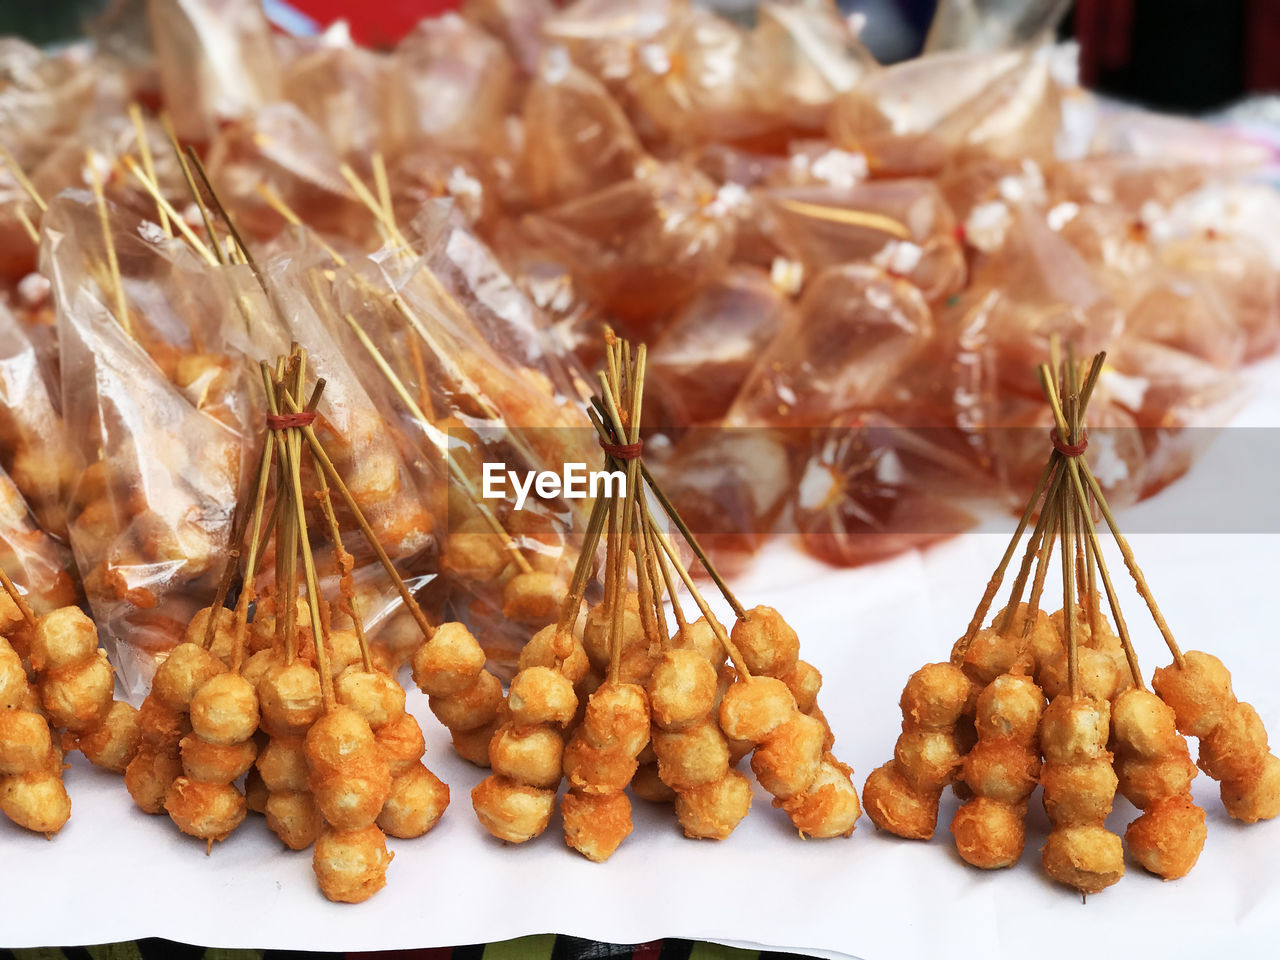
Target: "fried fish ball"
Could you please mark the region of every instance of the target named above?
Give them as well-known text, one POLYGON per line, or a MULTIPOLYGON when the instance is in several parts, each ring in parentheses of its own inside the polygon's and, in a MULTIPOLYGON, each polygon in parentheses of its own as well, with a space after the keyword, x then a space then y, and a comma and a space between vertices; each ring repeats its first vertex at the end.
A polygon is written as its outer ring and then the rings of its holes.
POLYGON ((954 726, 964 712, 973 691, 973 685, 960 667, 945 662, 925 665, 910 676, 899 700, 904 719, 924 730, 946 730, 954 726))
POLYGON ((716 668, 725 661, 726 652, 718 634, 728 635, 720 623, 713 615, 710 621, 704 616, 687 623, 671 637, 671 649, 698 651, 716 668))
POLYGON ((276 661, 259 681, 258 690, 261 728, 273 736, 289 736, 305 734, 321 715, 323 708, 320 677, 315 667, 296 659, 291 665, 276 661))
POLYGON ((265 810, 267 825, 288 848, 294 850, 303 850, 315 843, 324 827, 323 818, 313 796, 307 791, 281 791, 269 793, 265 810))
POLYGON ((518 725, 555 724, 566 727, 573 718, 577 710, 577 697, 571 681, 557 670, 549 667, 532 667, 518 673, 511 682, 507 704, 513 721, 518 725))
POLYGON ((762 742, 776 729, 790 718, 795 711, 795 700, 783 682, 771 677, 754 676, 750 679, 740 678, 725 692, 719 708, 719 722, 726 736, 732 739, 762 742))
POLYGON ((331 675, 337 680, 347 668, 363 668, 363 654, 357 634, 352 629, 332 629, 328 635, 329 642, 328 649, 331 675))
POLYGON ((857 791, 852 782, 852 769, 827 752, 814 779, 806 790, 786 800, 774 799, 774 806, 783 809, 799 832, 805 836, 822 839, 851 835, 861 812, 857 791))
MULTIPOLYGON (((1024 638, 1023 650, 1031 659, 1034 670, 1037 675, 1044 664, 1063 647, 1059 632, 1048 613, 1038 608, 1029 628, 1027 622, 1031 611, 1030 604, 1021 601, 1014 613, 1009 631, 1015 636, 1024 638)), ((997 622, 1007 609, 1007 606, 992 622, 997 622)))
POLYGON ((496 838, 513 843, 521 843, 539 835, 546 829, 554 808, 556 792, 523 784, 492 773, 474 787, 471 794, 473 806, 480 823, 496 838))
POLYGON ((937 821, 940 791, 915 789, 904 777, 894 762, 889 762, 874 770, 865 783, 863 790, 863 801, 869 816, 878 828, 886 830, 902 838, 927 840, 932 837, 937 821))
POLYGON ((602 862, 608 859, 633 829, 630 800, 625 793, 589 794, 572 791, 564 796, 561 806, 565 840, 568 845, 594 862, 602 862))
POLYGON ((728 770, 725 777, 678 792, 675 798, 675 811, 678 820, 687 838, 725 840, 748 813, 752 802, 752 793, 749 781, 743 774, 735 770, 728 770))
POLYGON ((1221 720, 1200 742, 1198 766, 1214 779, 1219 781, 1252 779, 1260 773, 1269 754, 1268 735, 1258 714, 1250 704, 1236 701, 1223 715, 1221 720))
POLYGON ((322 892, 331 902, 362 903, 385 886, 387 869, 394 856, 387 848, 384 833, 373 824, 359 830, 341 831, 329 825, 324 826, 315 842, 313 857, 313 868, 322 892))
MULTIPOLYGON (((607 671, 610 660, 612 625, 612 613, 604 602, 590 608, 585 621, 582 643, 592 666, 603 673, 607 671)), ((623 602, 621 648, 623 652, 639 647, 647 648, 648 642, 639 612, 639 600, 635 591, 628 591, 623 602)))
POLYGON ((568 593, 568 586, 564 579, 553 572, 535 571, 518 574, 506 583, 503 590, 503 615, 506 619, 519 623, 546 624, 556 619, 568 593))
POLYGON ((823 752, 825 729, 820 722, 797 711, 790 719, 771 732, 752 756, 751 767, 761 785, 776 798, 785 800, 807 789, 817 775, 823 752))
POLYGON ((1046 763, 1042 768, 1040 780, 1044 790, 1044 806, 1051 820, 1058 826, 1101 824, 1111 812, 1118 779, 1108 757, 1090 761, 1078 761, 1070 763, 1046 763))
POLYGON ((257 756, 256 767, 270 792, 298 792, 307 790, 308 771, 305 753, 305 745, 303 737, 270 737, 257 756))
POLYGON ((1073 698, 1069 695, 1060 695, 1052 700, 1043 715, 1041 725, 1041 746, 1046 763, 1072 763, 1097 759, 1108 755, 1110 709, 1107 701, 1084 697, 1073 698))
POLYGON ((633 793, 636 797, 651 803, 672 803, 678 796, 675 790, 661 780, 656 760, 641 761, 633 777, 630 786, 633 793))
POLYGON ((1188 792, 1197 772, 1195 765, 1184 748, 1181 754, 1173 754, 1149 759, 1137 757, 1122 757, 1116 761, 1114 768, 1118 778, 1120 792, 1137 807, 1144 809, 1160 798, 1179 795, 1188 792))
POLYGON ((1280 815, 1280 759, 1270 753, 1257 775, 1246 781, 1224 781, 1220 788, 1221 799, 1229 815, 1246 823, 1253 823, 1280 815))
POLYGON ((195 693, 206 681, 227 670, 222 661, 209 651, 195 643, 182 643, 175 647, 157 669, 152 682, 152 691, 164 705, 175 711, 186 712, 195 693))
POLYGON ((246 773, 253 765, 258 751, 257 744, 251 739, 237 744, 227 745, 213 743, 194 735, 188 735, 180 743, 180 756, 184 775, 192 780, 216 784, 230 784, 246 773))
POLYGON ((142 740, 158 748, 169 748, 175 753, 179 742, 191 729, 186 713, 173 710, 163 704, 152 690, 144 699, 138 713, 138 722, 142 740))
POLYGON ((212 677, 199 688, 191 699, 190 718, 193 730, 197 736, 212 743, 226 745, 240 744, 250 739, 257 730, 260 718, 258 696, 252 684, 237 673, 228 672, 212 677))
POLYGON ((336 705, 326 712, 308 730, 304 739, 304 750, 308 766, 312 773, 326 774, 330 771, 340 769, 352 761, 375 756, 376 738, 367 721, 353 709, 342 705, 336 705))
POLYGON ((580 730, 588 742, 596 747, 613 749, 633 757, 639 754, 650 738, 650 707, 647 692, 639 684, 605 682, 592 693, 588 700, 580 730))
POLYGON ((547 789, 556 788, 561 780, 564 745, 562 735, 547 725, 520 726, 508 721, 498 728, 489 745, 489 756, 493 772, 515 781, 547 789))
POLYGON ((433 697, 451 697, 463 694, 479 681, 484 671, 485 655, 477 640, 463 624, 451 621, 438 626, 433 635, 416 650, 412 659, 412 674, 415 682, 423 692, 433 697))
POLYGON ((214 618, 214 632, 208 649, 228 667, 230 667, 235 645, 236 623, 235 611, 226 607, 219 606, 215 615, 212 607, 204 607, 196 612, 189 623, 184 634, 184 642, 203 647, 210 619, 214 618))
MULTIPOLYGON (((1127 661, 1120 663, 1104 652, 1079 645, 1077 649, 1079 690, 1081 695, 1101 700, 1110 700, 1127 687, 1128 673, 1127 661)), ((1040 672, 1038 679, 1048 698, 1054 699, 1069 691, 1069 679, 1067 654, 1064 647, 1040 672)))
POLYGON ((78 746, 85 757, 96 766, 118 773, 123 772, 136 752, 141 738, 141 727, 139 719, 139 711, 126 702, 114 701, 106 717, 100 725, 93 730, 79 737, 78 746))
POLYGON ((181 775, 173 783, 166 795, 164 807, 175 824, 184 833, 204 840, 223 841, 243 821, 247 810, 243 796, 234 786, 197 781, 181 775))
POLYGON ((26 696, 29 685, 27 676, 21 659, 6 639, 0 636, 0 710, 11 710, 17 708, 26 696))
POLYGON ((1128 754, 1146 758, 1154 758, 1185 748, 1185 743, 1177 733, 1174 711, 1156 695, 1146 690, 1131 689, 1120 695, 1111 705, 1111 722, 1114 739, 1126 746, 1128 754))
POLYGON ((455 751, 466 761, 478 767, 485 768, 490 767, 489 754, 489 745, 496 730, 502 722, 496 717, 480 727, 466 731, 450 729, 451 738, 455 751))
POLYGON ((1023 744, 1035 744, 1040 721, 1045 705, 1044 694, 1030 677, 1005 674, 995 678, 983 689, 976 702, 975 717, 976 732, 981 739, 1009 738, 1023 744))
POLYGON ((817 668, 802 660, 798 660, 792 669, 778 677, 790 690, 800 712, 808 714, 817 710, 817 697, 822 685, 822 677, 817 668))
POLYGON ((1032 660, 1030 656, 1024 656, 1025 640, 1015 631, 1002 632, 989 627, 977 630, 964 653, 962 667, 969 678, 980 687, 988 686, 996 677, 1013 672, 1015 667, 1021 664, 1030 668, 1032 660))
POLYGON ((957 809, 950 828, 955 838, 957 851, 966 862, 982 869, 997 869, 1011 866, 1020 859, 1025 843, 1024 809, 1022 805, 1015 805, 984 796, 977 796, 957 809))
POLYGON ((451 696, 429 696, 429 707, 440 722, 452 731, 476 729, 485 725, 495 716, 502 701, 502 683, 491 673, 483 671, 470 688, 459 694, 451 696))
POLYGON ((1123 847, 1120 837, 1100 826, 1092 825, 1062 827, 1051 832, 1042 851, 1042 862, 1046 871, 1053 879, 1071 886, 1084 893, 1097 893, 1120 880, 1124 873, 1123 847))
POLYGON ((953 735, 943 731, 904 729, 895 744, 894 758, 899 771, 913 787, 922 790, 938 790, 949 784, 961 766, 962 760, 953 735))
POLYGON ((393 777, 399 777, 413 769, 425 754, 425 740, 419 723, 411 714, 402 713, 399 717, 377 730, 375 735, 378 753, 387 764, 393 777))
POLYGON ((652 743, 657 758, 659 774, 664 783, 679 791, 723 779, 729 769, 729 755, 726 740, 714 720, 706 719, 679 731, 654 730, 652 743))
POLYGON ((391 791, 392 781, 388 767, 375 755, 366 755, 347 759, 340 768, 329 770, 313 768, 307 783, 326 822, 338 830, 357 830, 375 822, 391 791))
POLYGON ((406 699, 404 690, 394 678, 379 671, 365 671, 362 666, 353 665, 342 672, 335 681, 335 691, 338 701, 360 713, 375 732, 404 714, 406 699))
POLYGON ((9 776, 38 770, 45 761, 52 747, 52 740, 47 722, 40 714, 18 710, 1 710, 0 715, 0 776, 9 776))
POLYGON ((278 661, 273 648, 265 648, 252 654, 244 661, 240 674, 257 689, 262 679, 278 661))
POLYGON ((717 675, 714 667, 702 654, 694 650, 673 649, 665 652, 654 668, 647 684, 653 719, 660 727, 675 729, 702 719, 713 709, 717 686, 717 675))
POLYGON ((1175 712, 1178 729, 1188 736, 1205 737, 1221 722, 1234 699, 1229 671, 1216 656, 1198 651, 1187 651, 1184 655, 1184 665, 1180 668, 1176 663, 1154 670, 1153 685, 1156 692, 1175 712))
POLYGON ((29 656, 33 668, 39 673, 71 666, 96 655, 98 648, 97 630, 92 620, 78 607, 66 606, 55 610, 38 618, 34 629, 29 656))
POLYGON ((245 786, 245 795, 246 807, 248 811, 265 815, 270 794, 260 774, 256 768, 252 768, 246 773, 245 786))
POLYGON ((48 836, 57 833, 70 818, 71 802, 61 778, 46 771, 33 771, 0 778, 0 811, 17 825, 33 832, 42 833, 48 836))
POLYGON ((496 579, 510 560, 510 554, 499 535, 494 533, 483 517, 473 517, 459 524, 445 539, 440 568, 466 580, 484 582, 496 579))
POLYGON ((1186 795, 1159 798, 1139 817, 1130 823, 1124 834, 1125 844, 1133 856, 1144 868, 1166 880, 1176 879, 1189 873, 1197 861, 1206 840, 1205 812, 1186 795))
POLYGON ((589 793, 611 793, 624 790, 639 766, 635 755, 622 750, 616 746, 600 748, 592 745, 583 738, 576 736, 566 745, 563 755, 563 772, 570 785, 578 790, 589 793))
POLYGON ((419 837, 427 833, 438 821, 449 803, 449 788, 420 761, 409 771, 393 780, 391 790, 376 823, 388 836, 407 839, 419 837))
POLYGON ((963 779, 976 795, 1008 804, 1021 804, 1039 782, 1041 764, 1038 752, 1029 749, 1021 743, 1005 737, 979 740, 963 760, 963 779))
POLYGON ((793 669, 799 656, 799 639, 795 632, 774 608, 758 604, 734 624, 730 636, 752 674, 778 678, 793 669))
POLYGON ((517 666, 519 672, 535 666, 557 669, 575 686, 581 682, 590 670, 590 663, 580 641, 568 630, 558 637, 556 624, 551 624, 536 632, 521 650, 517 666), (557 645, 563 645, 563 655, 558 652, 557 645))
POLYGON ((99 652, 82 661, 44 673, 39 680, 40 701, 47 717, 54 726, 65 728, 74 733, 88 732, 101 724, 110 710, 113 699, 114 679, 112 669, 104 653, 99 652))

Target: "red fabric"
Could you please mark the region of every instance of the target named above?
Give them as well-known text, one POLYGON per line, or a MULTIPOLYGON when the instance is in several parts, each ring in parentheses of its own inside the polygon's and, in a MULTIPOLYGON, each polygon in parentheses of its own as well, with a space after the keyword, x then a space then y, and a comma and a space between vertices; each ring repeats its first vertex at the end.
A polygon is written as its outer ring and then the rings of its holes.
POLYGON ((375 47, 389 47, 394 45, 422 19, 461 7, 461 0, 377 0, 373 2, 357 2, 353 0, 289 0, 291 6, 315 20, 324 28, 336 20, 345 18, 349 22, 353 38, 358 44, 375 47))

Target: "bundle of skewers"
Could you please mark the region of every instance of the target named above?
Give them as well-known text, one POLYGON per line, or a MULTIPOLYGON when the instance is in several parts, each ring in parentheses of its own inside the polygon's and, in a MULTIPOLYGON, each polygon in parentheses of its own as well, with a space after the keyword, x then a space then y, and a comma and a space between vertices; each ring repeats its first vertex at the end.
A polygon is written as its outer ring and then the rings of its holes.
POLYGON ((1088 445, 1084 416, 1106 356, 1098 353, 1084 372, 1069 352, 1064 365, 1056 357, 1038 371, 1053 417, 1052 450, 1022 517, 965 633, 955 644, 949 661, 925 665, 909 678, 901 698, 903 722, 892 760, 870 774, 862 795, 875 826, 907 839, 928 840, 935 832, 941 795, 949 785, 962 801, 949 826, 962 859, 985 870, 1017 864, 1025 847, 1027 805, 1038 784, 1052 826, 1041 852, 1047 875, 1086 894, 1100 892, 1124 876, 1124 848, 1148 871, 1170 881, 1192 870, 1206 841, 1205 813, 1190 796, 1197 767, 1220 783, 1221 801, 1229 815, 1248 824, 1280 815, 1280 759, 1270 752, 1265 727, 1253 707, 1236 699, 1227 668, 1210 653, 1180 650, 1084 455, 1088 445), (1096 517, 1103 517, 1174 661, 1156 671, 1148 690, 1101 546, 1096 517), (1141 812, 1120 837, 1105 827, 1117 790, 1141 812), (1028 528, 1024 552, 1006 604, 985 627, 983 622, 1028 528), (1061 564, 1062 608, 1050 616, 1041 607, 1056 546, 1061 564), (1186 737, 1199 738, 1198 764, 1192 762, 1186 737), (1099 586, 1112 619, 1103 612, 1099 586))
POLYGON ((804 837, 849 836, 861 811, 849 768, 832 755, 833 737, 815 700, 822 680, 817 669, 799 659, 799 638, 776 610, 762 605, 747 611, 735 598, 643 466, 641 430, 645 353, 609 333, 601 389, 590 412, 608 469, 626 477, 595 500, 567 596, 556 621, 540 630, 525 648, 505 700, 496 684, 485 684, 479 647, 464 633, 439 630, 414 659, 414 674, 442 721, 449 695, 470 704, 493 702, 497 712, 485 731, 491 772, 471 793, 476 814, 489 833, 511 843, 527 842, 547 829, 562 780, 569 786, 560 803, 566 844, 595 862, 607 860, 633 830, 628 790, 646 801, 673 804, 677 820, 690 838, 725 839, 749 812, 751 785, 735 766, 749 754, 753 773, 804 837), (731 605, 737 618, 729 631, 717 620, 675 545, 650 508, 650 495, 661 504, 731 605), (601 538, 605 543, 601 599, 583 608, 601 538), (691 622, 682 608, 676 581, 684 584, 701 614, 691 622), (666 619, 669 601, 675 627, 666 619))

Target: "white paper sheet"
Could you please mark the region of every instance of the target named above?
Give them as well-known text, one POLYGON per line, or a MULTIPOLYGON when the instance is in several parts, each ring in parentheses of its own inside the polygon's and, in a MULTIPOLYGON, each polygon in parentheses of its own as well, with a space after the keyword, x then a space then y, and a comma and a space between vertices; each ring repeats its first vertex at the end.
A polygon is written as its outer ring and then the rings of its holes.
MULTIPOLYGON (((669 809, 635 803, 636 831, 606 865, 592 864, 563 846, 558 817, 540 841, 509 847, 487 836, 470 811, 469 792, 482 774, 457 758, 416 690, 408 702, 427 732, 429 766, 451 785, 452 805, 435 831, 416 841, 394 841, 388 888, 361 906, 330 905, 316 890, 309 855, 286 852, 256 815, 207 858, 202 843, 181 836, 167 818, 140 814, 119 781, 76 759, 66 778, 75 805, 71 822, 51 843, 0 822, 0 946, 96 943, 152 936, 221 947, 363 950, 439 946, 554 932, 617 942, 684 936, 880 960, 944 956, 957 958, 1133 956, 1272 956, 1280 929, 1280 821, 1247 826, 1228 819, 1218 802, 1216 784, 1201 775, 1194 796, 1208 811, 1209 838, 1196 869, 1184 880, 1164 884, 1131 863, 1123 882, 1087 900, 1046 880, 1038 865, 1047 824, 1037 796, 1032 801, 1027 849, 1018 867, 986 874, 960 862, 946 828, 956 801, 946 798, 934 841, 916 844, 878 833, 865 817, 848 840, 802 841, 759 788, 752 813, 725 843, 684 840, 669 809)), ((943 659, 966 623, 1006 540, 1001 534, 974 534, 866 569, 834 571, 777 542, 737 585, 744 600, 776 605, 800 633, 803 653, 827 678, 820 701, 837 736, 836 754, 855 767, 857 784, 890 755, 900 720, 897 701, 907 675, 925 662, 943 659)), ((1131 540, 1170 625, 1185 649, 1209 648, 1233 670, 1237 695, 1251 702, 1280 739, 1280 535, 1143 535, 1131 540)), ((1112 564, 1146 674, 1170 659, 1116 556, 1112 564)), ((1251 425, 1280 425, 1280 362, 1255 369, 1263 389, 1245 415, 1251 425)), ((1119 798, 1109 825, 1120 832, 1135 811, 1119 798)))

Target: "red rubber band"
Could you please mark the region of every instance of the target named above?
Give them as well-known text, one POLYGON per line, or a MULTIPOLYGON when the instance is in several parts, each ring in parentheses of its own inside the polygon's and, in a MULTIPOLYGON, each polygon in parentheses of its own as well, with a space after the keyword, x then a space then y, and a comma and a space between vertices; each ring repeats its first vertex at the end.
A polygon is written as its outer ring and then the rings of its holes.
POLYGON ((600 440, 600 446, 605 452, 616 459, 625 461, 637 459, 642 455, 643 441, 638 439, 635 443, 623 444, 611 444, 600 440))
POLYGON ((269 414, 266 418, 266 425, 273 430, 307 427, 313 424, 317 416, 315 411, 304 411, 299 413, 269 414))
POLYGON ((1082 434, 1080 441, 1075 444, 1068 444, 1062 441, 1055 426, 1050 432, 1050 438, 1055 450, 1067 457, 1079 457, 1085 452, 1088 446, 1087 432, 1082 434))

